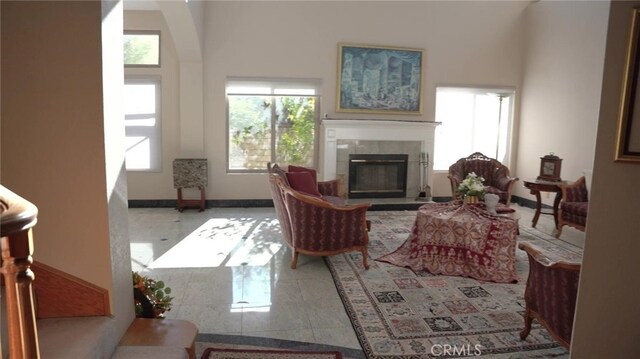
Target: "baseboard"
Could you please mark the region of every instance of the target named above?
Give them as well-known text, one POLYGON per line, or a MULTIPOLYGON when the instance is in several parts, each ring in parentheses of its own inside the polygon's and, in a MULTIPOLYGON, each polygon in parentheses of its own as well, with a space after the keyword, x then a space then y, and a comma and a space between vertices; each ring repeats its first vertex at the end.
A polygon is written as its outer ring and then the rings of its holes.
MULTIPOLYGON (((205 204, 207 208, 215 208, 238 207, 242 208, 257 207, 273 207, 273 201, 270 199, 251 199, 249 200, 206 200, 205 204)), ((163 200, 128 200, 128 208, 177 208, 177 200, 161 199, 163 200)))
POLYGON ((93 316, 110 316, 109 294, 107 290, 74 276, 39 262, 35 261, 31 267, 36 279, 32 282, 36 300, 36 315, 37 319, 46 318, 76 317, 93 316))
MULTIPOLYGON (((237 207, 242 208, 265 207, 273 207, 273 201, 270 199, 240 199, 236 200, 206 200, 206 208, 220 208, 237 207)), ((176 208, 177 201, 169 199, 162 199, 160 200, 129 200, 128 203, 129 208, 176 208)), ((416 202, 414 203, 382 204, 373 204, 370 210, 375 211, 381 211, 385 210, 389 211, 400 210, 416 210, 425 202, 416 202)), ((535 209, 536 207, 536 201, 516 196, 512 196, 512 203, 516 203, 522 206, 535 209)), ((451 200, 450 196, 432 197, 433 202, 447 202, 451 200)), ((543 204, 542 208, 551 208, 553 207, 543 204)))

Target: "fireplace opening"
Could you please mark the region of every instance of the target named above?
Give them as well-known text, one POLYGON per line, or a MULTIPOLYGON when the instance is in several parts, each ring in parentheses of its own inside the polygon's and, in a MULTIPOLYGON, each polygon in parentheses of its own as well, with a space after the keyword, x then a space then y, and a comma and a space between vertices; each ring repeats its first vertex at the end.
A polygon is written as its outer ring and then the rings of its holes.
POLYGON ((349 171, 348 198, 397 198, 406 197, 407 181, 407 174, 408 154, 350 154, 348 167, 349 171))

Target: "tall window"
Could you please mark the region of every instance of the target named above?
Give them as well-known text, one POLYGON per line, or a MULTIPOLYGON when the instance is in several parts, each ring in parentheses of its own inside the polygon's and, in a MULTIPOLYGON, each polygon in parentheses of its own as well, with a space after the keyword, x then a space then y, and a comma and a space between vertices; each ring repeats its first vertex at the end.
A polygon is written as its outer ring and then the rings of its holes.
POLYGON ((124 31, 123 44, 124 61, 125 67, 160 67, 160 31, 124 31))
POLYGON ((160 171, 161 159, 160 92, 160 80, 155 78, 126 78, 124 90, 125 129, 126 143, 126 169, 130 171, 160 171))
POLYGON ((227 171, 232 172, 254 172, 265 171, 267 162, 313 167, 315 154, 316 132, 319 110, 319 93, 320 85, 317 80, 273 80, 229 79, 226 84, 228 119, 228 162, 227 171))
POLYGON ((514 94, 513 90, 484 88, 437 87, 436 92, 436 121, 443 123, 436 130, 435 137, 434 170, 448 170, 449 166, 461 158, 469 155, 474 152, 480 152, 489 157, 497 159, 506 163, 511 140, 510 136, 512 121, 512 107, 514 94))

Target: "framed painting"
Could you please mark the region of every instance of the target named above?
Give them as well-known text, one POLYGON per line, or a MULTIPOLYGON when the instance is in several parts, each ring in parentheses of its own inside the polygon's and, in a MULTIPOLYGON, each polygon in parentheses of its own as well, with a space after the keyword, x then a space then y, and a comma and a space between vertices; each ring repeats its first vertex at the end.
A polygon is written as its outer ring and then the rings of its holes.
POLYGON ((358 45, 339 43, 338 48, 338 68, 336 112, 345 112, 422 115, 422 97, 424 62, 424 50, 420 49, 380 46, 358 45))
POLYGON ((638 53, 638 44, 640 36, 640 9, 633 9, 630 33, 627 48, 626 67, 625 65, 624 73, 621 100, 618 123, 617 140, 615 159, 616 162, 631 162, 640 163, 640 93, 638 86, 640 75, 640 57, 638 53))

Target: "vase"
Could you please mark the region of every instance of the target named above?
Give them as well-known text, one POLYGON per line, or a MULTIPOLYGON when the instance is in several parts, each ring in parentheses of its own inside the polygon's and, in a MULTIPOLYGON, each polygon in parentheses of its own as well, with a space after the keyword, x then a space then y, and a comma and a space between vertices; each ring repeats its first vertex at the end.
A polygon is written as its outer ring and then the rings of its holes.
POLYGON ((496 207, 498 203, 500 198, 498 195, 489 193, 490 194, 485 194, 484 199, 486 210, 492 214, 497 214, 496 209, 496 207))
POLYGON ((479 200, 478 196, 472 195, 465 195, 464 198, 464 203, 467 204, 474 204, 479 202, 479 200))

